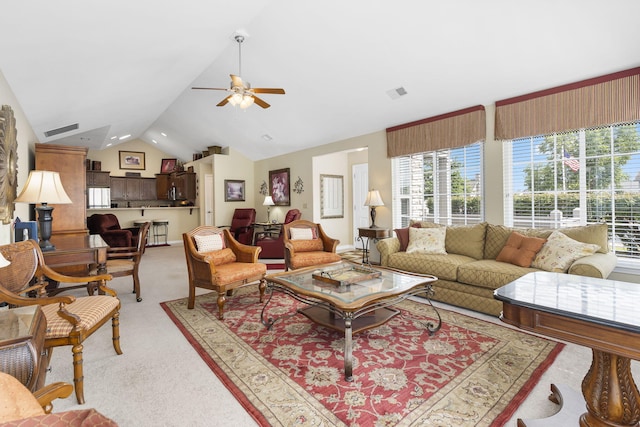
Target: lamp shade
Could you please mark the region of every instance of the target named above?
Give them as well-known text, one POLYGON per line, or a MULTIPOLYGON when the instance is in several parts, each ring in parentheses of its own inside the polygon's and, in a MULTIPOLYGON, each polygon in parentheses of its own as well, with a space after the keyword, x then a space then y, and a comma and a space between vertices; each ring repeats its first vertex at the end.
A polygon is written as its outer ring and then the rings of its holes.
POLYGON ((0 268, 6 267, 6 266, 10 265, 10 263, 0 252, 0 268))
POLYGON ((265 198, 263 204, 265 206, 274 206, 275 204, 273 200, 272 196, 265 196, 265 198))
POLYGON ((15 200, 15 202, 32 203, 72 204, 72 202, 66 193, 62 185, 59 172, 34 170, 29 173, 27 181, 20 194, 15 200))
POLYGON ((382 200, 378 190, 370 190, 368 194, 366 200, 364 204, 366 206, 384 206, 384 204, 382 200))

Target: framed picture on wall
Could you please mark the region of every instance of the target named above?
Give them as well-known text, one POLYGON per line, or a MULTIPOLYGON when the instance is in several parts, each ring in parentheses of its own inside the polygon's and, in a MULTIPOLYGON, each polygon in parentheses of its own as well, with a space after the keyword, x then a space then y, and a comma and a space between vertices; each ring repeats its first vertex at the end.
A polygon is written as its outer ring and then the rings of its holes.
POLYGON ((177 159, 162 159, 161 166, 161 173, 168 173, 173 172, 176 168, 177 159))
POLYGON ((270 193, 276 206, 290 206, 290 169, 288 168, 270 171, 269 172, 269 183, 270 193))
POLYGON ((123 151, 119 151, 119 159, 120 169, 145 170, 145 152, 123 151))
POLYGON ((245 180, 224 180, 225 192, 225 201, 245 201, 245 180))

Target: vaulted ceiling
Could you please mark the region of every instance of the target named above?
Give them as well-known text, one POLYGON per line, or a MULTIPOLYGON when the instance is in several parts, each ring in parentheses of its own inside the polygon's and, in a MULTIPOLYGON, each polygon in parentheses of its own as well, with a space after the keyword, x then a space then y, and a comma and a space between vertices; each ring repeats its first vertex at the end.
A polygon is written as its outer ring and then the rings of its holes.
POLYGON ((107 1, 67 0, 2 1, 0 68, 40 140, 100 149, 138 137, 185 161, 209 146, 231 146, 254 161, 373 132, 392 126, 480 104, 491 105, 497 100, 640 66, 640 3, 636 0, 544 0, 529 2, 506 0, 411 1, 357 0, 246 0, 234 2, 211 0, 115 0, 107 1), (229 87, 229 74, 238 74, 238 47, 232 36, 239 30, 248 35, 242 46, 242 77, 256 87, 283 87, 287 95, 261 95, 272 106, 265 110, 256 105, 244 110, 230 105, 215 107, 227 94, 223 91, 194 91, 191 86, 229 87), (78 123, 77 129, 47 137, 45 132, 78 123), (397 88, 404 88, 406 95, 398 97, 397 88))

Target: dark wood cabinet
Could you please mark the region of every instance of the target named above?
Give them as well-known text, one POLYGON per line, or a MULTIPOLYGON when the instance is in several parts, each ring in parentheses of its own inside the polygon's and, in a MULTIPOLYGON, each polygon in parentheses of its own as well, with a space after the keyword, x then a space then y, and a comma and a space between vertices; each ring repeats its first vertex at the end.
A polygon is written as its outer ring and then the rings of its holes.
POLYGON ((116 201, 139 201, 156 200, 156 178, 125 177, 111 177, 110 181, 111 187, 111 200, 116 201))
POLYGON ((171 200, 170 191, 175 186, 175 200, 186 200, 190 202, 195 203, 197 193, 196 188, 196 174, 192 172, 186 172, 175 172, 168 174, 156 174, 156 180, 157 198, 161 200, 171 200))
POLYGON ((62 184, 68 196, 72 200, 72 204, 50 204, 54 209, 53 213, 52 234, 87 234, 86 223, 86 157, 88 149, 84 147, 68 146, 37 143, 35 147, 35 170, 59 171, 62 184))
POLYGON ((86 187, 110 188, 110 171, 86 171, 86 187))

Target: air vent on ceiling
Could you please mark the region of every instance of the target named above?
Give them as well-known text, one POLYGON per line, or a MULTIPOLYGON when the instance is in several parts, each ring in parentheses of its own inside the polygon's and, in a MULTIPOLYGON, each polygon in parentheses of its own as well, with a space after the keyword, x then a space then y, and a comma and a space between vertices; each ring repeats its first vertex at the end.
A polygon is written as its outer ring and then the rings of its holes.
POLYGON ((392 89, 387 91, 388 96, 393 100, 398 99, 398 98, 407 94, 407 92, 404 87, 397 87, 399 88, 392 89))
POLYGON ((54 129, 44 132, 45 136, 48 137, 54 136, 74 130, 78 129, 79 125, 76 123, 70 125, 55 129, 54 129))

